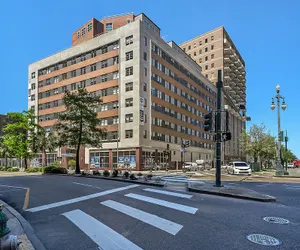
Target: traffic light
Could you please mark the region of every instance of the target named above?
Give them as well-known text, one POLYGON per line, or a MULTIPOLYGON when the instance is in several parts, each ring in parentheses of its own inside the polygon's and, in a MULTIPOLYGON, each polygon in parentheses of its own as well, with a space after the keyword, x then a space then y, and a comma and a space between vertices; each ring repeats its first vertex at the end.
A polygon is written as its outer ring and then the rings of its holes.
POLYGON ((185 143, 185 147, 189 147, 190 145, 190 141, 188 139, 185 143))
POLYGON ((206 131, 210 131, 212 127, 212 113, 209 113, 205 115, 204 118, 205 119, 204 124, 204 130, 206 131))
POLYGON ((182 141, 181 145, 181 149, 182 147, 184 150, 185 146, 185 145, 182 141))

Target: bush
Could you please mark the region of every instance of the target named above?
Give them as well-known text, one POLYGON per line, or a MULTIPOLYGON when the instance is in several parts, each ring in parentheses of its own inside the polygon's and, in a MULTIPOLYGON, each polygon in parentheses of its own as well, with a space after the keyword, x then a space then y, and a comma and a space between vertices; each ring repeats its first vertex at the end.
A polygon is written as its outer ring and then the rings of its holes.
POLYGON ((12 172, 12 168, 11 167, 7 168, 6 172, 7 171, 8 172, 12 172))
POLYGON ((101 173, 97 170, 93 170, 93 175, 95 175, 99 176, 100 174, 101 173))
POLYGON ((66 168, 60 167, 55 167, 51 169, 51 173, 60 174, 67 174, 68 172, 66 168))
POLYGON ((32 167, 27 169, 26 170, 27 173, 39 172, 41 168, 37 167, 32 167))
POLYGON ((134 174, 131 174, 130 177, 131 180, 137 180, 137 179, 134 174))
POLYGON ((104 170, 103 173, 104 178, 105 177, 109 177, 110 176, 110 172, 108 170, 104 170))
POLYGON ((124 175, 123 173, 123 178, 127 179, 129 176, 129 172, 127 171, 125 171, 124 175))
POLYGON ((144 176, 143 175, 140 171, 137 175, 140 179, 142 177, 140 176, 144 176))
POLYGON ((72 159, 73 160, 69 160, 68 163, 68 168, 72 170, 74 170, 76 165, 76 161, 72 159))
POLYGON ((57 168, 53 166, 47 166, 43 167, 43 168, 42 172, 45 173, 51 173, 52 169, 57 168))
POLYGON ((0 166, 0 171, 5 171, 6 168, 4 166, 0 166))
POLYGON ((53 162, 52 166, 55 167, 60 167, 60 165, 59 160, 58 162, 57 160, 53 162))
POLYGON ((113 169, 112 176, 113 177, 117 177, 119 172, 116 168, 114 171, 113 169))

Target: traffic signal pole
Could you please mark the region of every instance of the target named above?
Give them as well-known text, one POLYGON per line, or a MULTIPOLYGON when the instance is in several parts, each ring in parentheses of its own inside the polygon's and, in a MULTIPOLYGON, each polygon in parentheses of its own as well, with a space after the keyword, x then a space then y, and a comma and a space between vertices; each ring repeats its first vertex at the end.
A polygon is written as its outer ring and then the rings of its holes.
POLYGON ((222 135, 221 126, 222 98, 222 90, 223 86, 222 77, 222 71, 220 70, 218 70, 218 81, 216 85, 217 85, 217 98, 216 127, 216 179, 215 186, 217 187, 221 187, 221 139, 222 135))

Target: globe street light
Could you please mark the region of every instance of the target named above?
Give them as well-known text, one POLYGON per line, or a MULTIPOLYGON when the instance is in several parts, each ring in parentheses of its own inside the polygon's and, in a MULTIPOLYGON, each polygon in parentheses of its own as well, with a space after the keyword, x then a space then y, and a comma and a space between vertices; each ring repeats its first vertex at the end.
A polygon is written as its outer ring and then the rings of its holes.
POLYGON ((281 106, 282 110, 286 110, 287 106, 285 102, 284 97, 280 95, 280 85, 277 85, 276 88, 276 96, 272 98, 272 102, 270 108, 272 109, 270 110, 275 110, 276 107, 275 102, 275 97, 277 100, 277 106, 278 124, 278 133, 277 158, 277 164, 276 175, 283 175, 288 173, 284 170, 282 163, 281 165, 281 140, 280 119, 280 110, 281 98, 282 100, 282 104, 281 106))

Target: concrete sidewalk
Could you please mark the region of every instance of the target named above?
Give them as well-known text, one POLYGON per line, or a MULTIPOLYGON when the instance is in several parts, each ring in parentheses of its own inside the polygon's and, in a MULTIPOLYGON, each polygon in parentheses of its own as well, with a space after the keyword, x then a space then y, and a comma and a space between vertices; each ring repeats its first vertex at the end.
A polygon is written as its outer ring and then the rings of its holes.
POLYGON ((7 227, 12 231, 8 234, 10 235, 14 235, 18 237, 18 241, 22 243, 18 246, 20 250, 46 250, 42 243, 40 241, 36 236, 32 228, 28 222, 23 218, 23 216, 10 206, 1 200, 0 199, 0 204, 3 204, 3 211, 8 218, 7 227))

